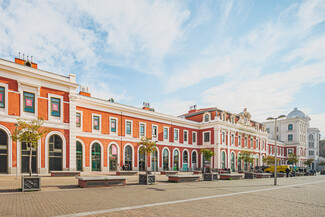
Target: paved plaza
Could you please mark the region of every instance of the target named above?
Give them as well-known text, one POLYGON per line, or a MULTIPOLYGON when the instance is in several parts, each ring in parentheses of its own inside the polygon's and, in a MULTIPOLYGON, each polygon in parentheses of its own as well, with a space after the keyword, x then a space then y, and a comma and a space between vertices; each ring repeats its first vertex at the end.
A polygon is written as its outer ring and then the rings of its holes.
POLYGON ((42 177, 42 191, 23 193, 15 190, 20 187, 20 180, 12 176, 0 176, 0 216, 119 216, 325 216, 325 176, 318 176, 283 178, 279 178, 277 187, 273 187, 273 179, 238 180, 190 183, 168 183, 166 176, 157 175, 157 184, 148 186, 137 185, 137 176, 128 177, 127 186, 92 188, 82 189, 77 187, 77 180, 73 177, 42 177))

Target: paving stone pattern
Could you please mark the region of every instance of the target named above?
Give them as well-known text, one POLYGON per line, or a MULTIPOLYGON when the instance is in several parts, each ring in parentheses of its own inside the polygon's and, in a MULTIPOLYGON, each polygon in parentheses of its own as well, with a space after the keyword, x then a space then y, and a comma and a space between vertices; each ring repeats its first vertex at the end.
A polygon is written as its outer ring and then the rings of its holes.
POLYGON ((97 214, 91 212, 91 216, 325 216, 325 176, 282 178, 277 179, 279 186, 293 185, 319 181, 318 183, 302 185, 286 188, 229 196, 158 206, 120 211, 110 212, 110 209, 181 200, 200 197, 218 195, 262 189, 269 189, 274 188, 272 179, 239 180, 189 183, 168 183, 166 176, 158 175, 156 185, 143 186, 137 184, 138 176, 128 178, 128 186, 82 189, 77 187, 77 180, 73 177, 42 177, 42 192, 10 192, 15 188, 20 187, 20 180, 10 176, 0 176, 0 211, 0 216, 55 216, 103 210, 108 212, 97 214))

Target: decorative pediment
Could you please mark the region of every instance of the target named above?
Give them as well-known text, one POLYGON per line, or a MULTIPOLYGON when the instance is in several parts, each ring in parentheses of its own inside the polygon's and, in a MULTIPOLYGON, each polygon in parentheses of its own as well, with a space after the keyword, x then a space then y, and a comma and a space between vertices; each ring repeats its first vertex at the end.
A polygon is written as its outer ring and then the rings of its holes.
POLYGON ((251 115, 247 110, 247 108, 244 108, 243 112, 239 113, 239 119, 238 123, 249 126, 251 126, 250 122, 251 116, 251 115))

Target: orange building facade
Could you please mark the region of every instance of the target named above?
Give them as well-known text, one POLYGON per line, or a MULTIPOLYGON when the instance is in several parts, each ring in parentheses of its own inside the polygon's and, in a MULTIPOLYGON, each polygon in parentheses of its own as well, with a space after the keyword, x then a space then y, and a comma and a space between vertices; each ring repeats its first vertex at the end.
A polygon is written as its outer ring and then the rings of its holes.
MULTIPOLYGON (((106 172, 115 171, 125 165, 128 170, 145 171, 144 155, 139 152, 139 142, 141 137, 148 137, 157 142, 157 150, 151 156, 147 163, 148 169, 157 171, 168 170, 194 170, 202 167, 204 160, 200 150, 204 148, 213 150, 215 154, 210 161, 211 167, 221 169, 229 168, 234 171, 243 170, 246 165, 238 158, 240 151, 247 150, 254 152, 254 166, 262 165, 264 157, 274 153, 273 142, 268 140, 268 135, 263 124, 251 120, 250 113, 245 109, 241 114, 234 114, 215 108, 198 109, 193 108, 186 114, 177 117, 156 112, 146 104, 141 109, 113 102, 113 100, 104 100, 92 97, 87 88, 83 88, 77 93, 79 86, 76 82, 76 75, 63 76, 37 69, 37 64, 20 59, 12 62, 0 59, 0 173, 26 173, 29 147, 25 143, 12 141, 11 136, 18 118, 24 120, 31 120, 40 117, 45 120, 44 126, 51 131, 40 140, 38 148, 33 151, 32 166, 35 173, 46 174, 54 170, 78 170, 86 172, 97 171, 106 172)), ((281 164, 286 164, 286 152, 284 143, 278 142, 278 151, 281 164)))

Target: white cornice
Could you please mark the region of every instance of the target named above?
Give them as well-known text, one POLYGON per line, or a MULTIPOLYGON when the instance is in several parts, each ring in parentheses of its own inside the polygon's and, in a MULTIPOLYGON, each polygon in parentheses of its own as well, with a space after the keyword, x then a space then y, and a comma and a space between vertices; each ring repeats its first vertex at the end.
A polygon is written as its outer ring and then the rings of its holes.
MULTIPOLYGON (((11 73, 15 73, 35 78, 39 80, 50 81, 58 84, 76 88, 79 86, 77 83, 71 81, 69 77, 60 75, 53 73, 25 66, 12 62, 6 60, 0 59, 0 69, 8 71, 11 73)), ((76 79, 74 78, 72 74, 73 79, 72 80, 76 79)))

